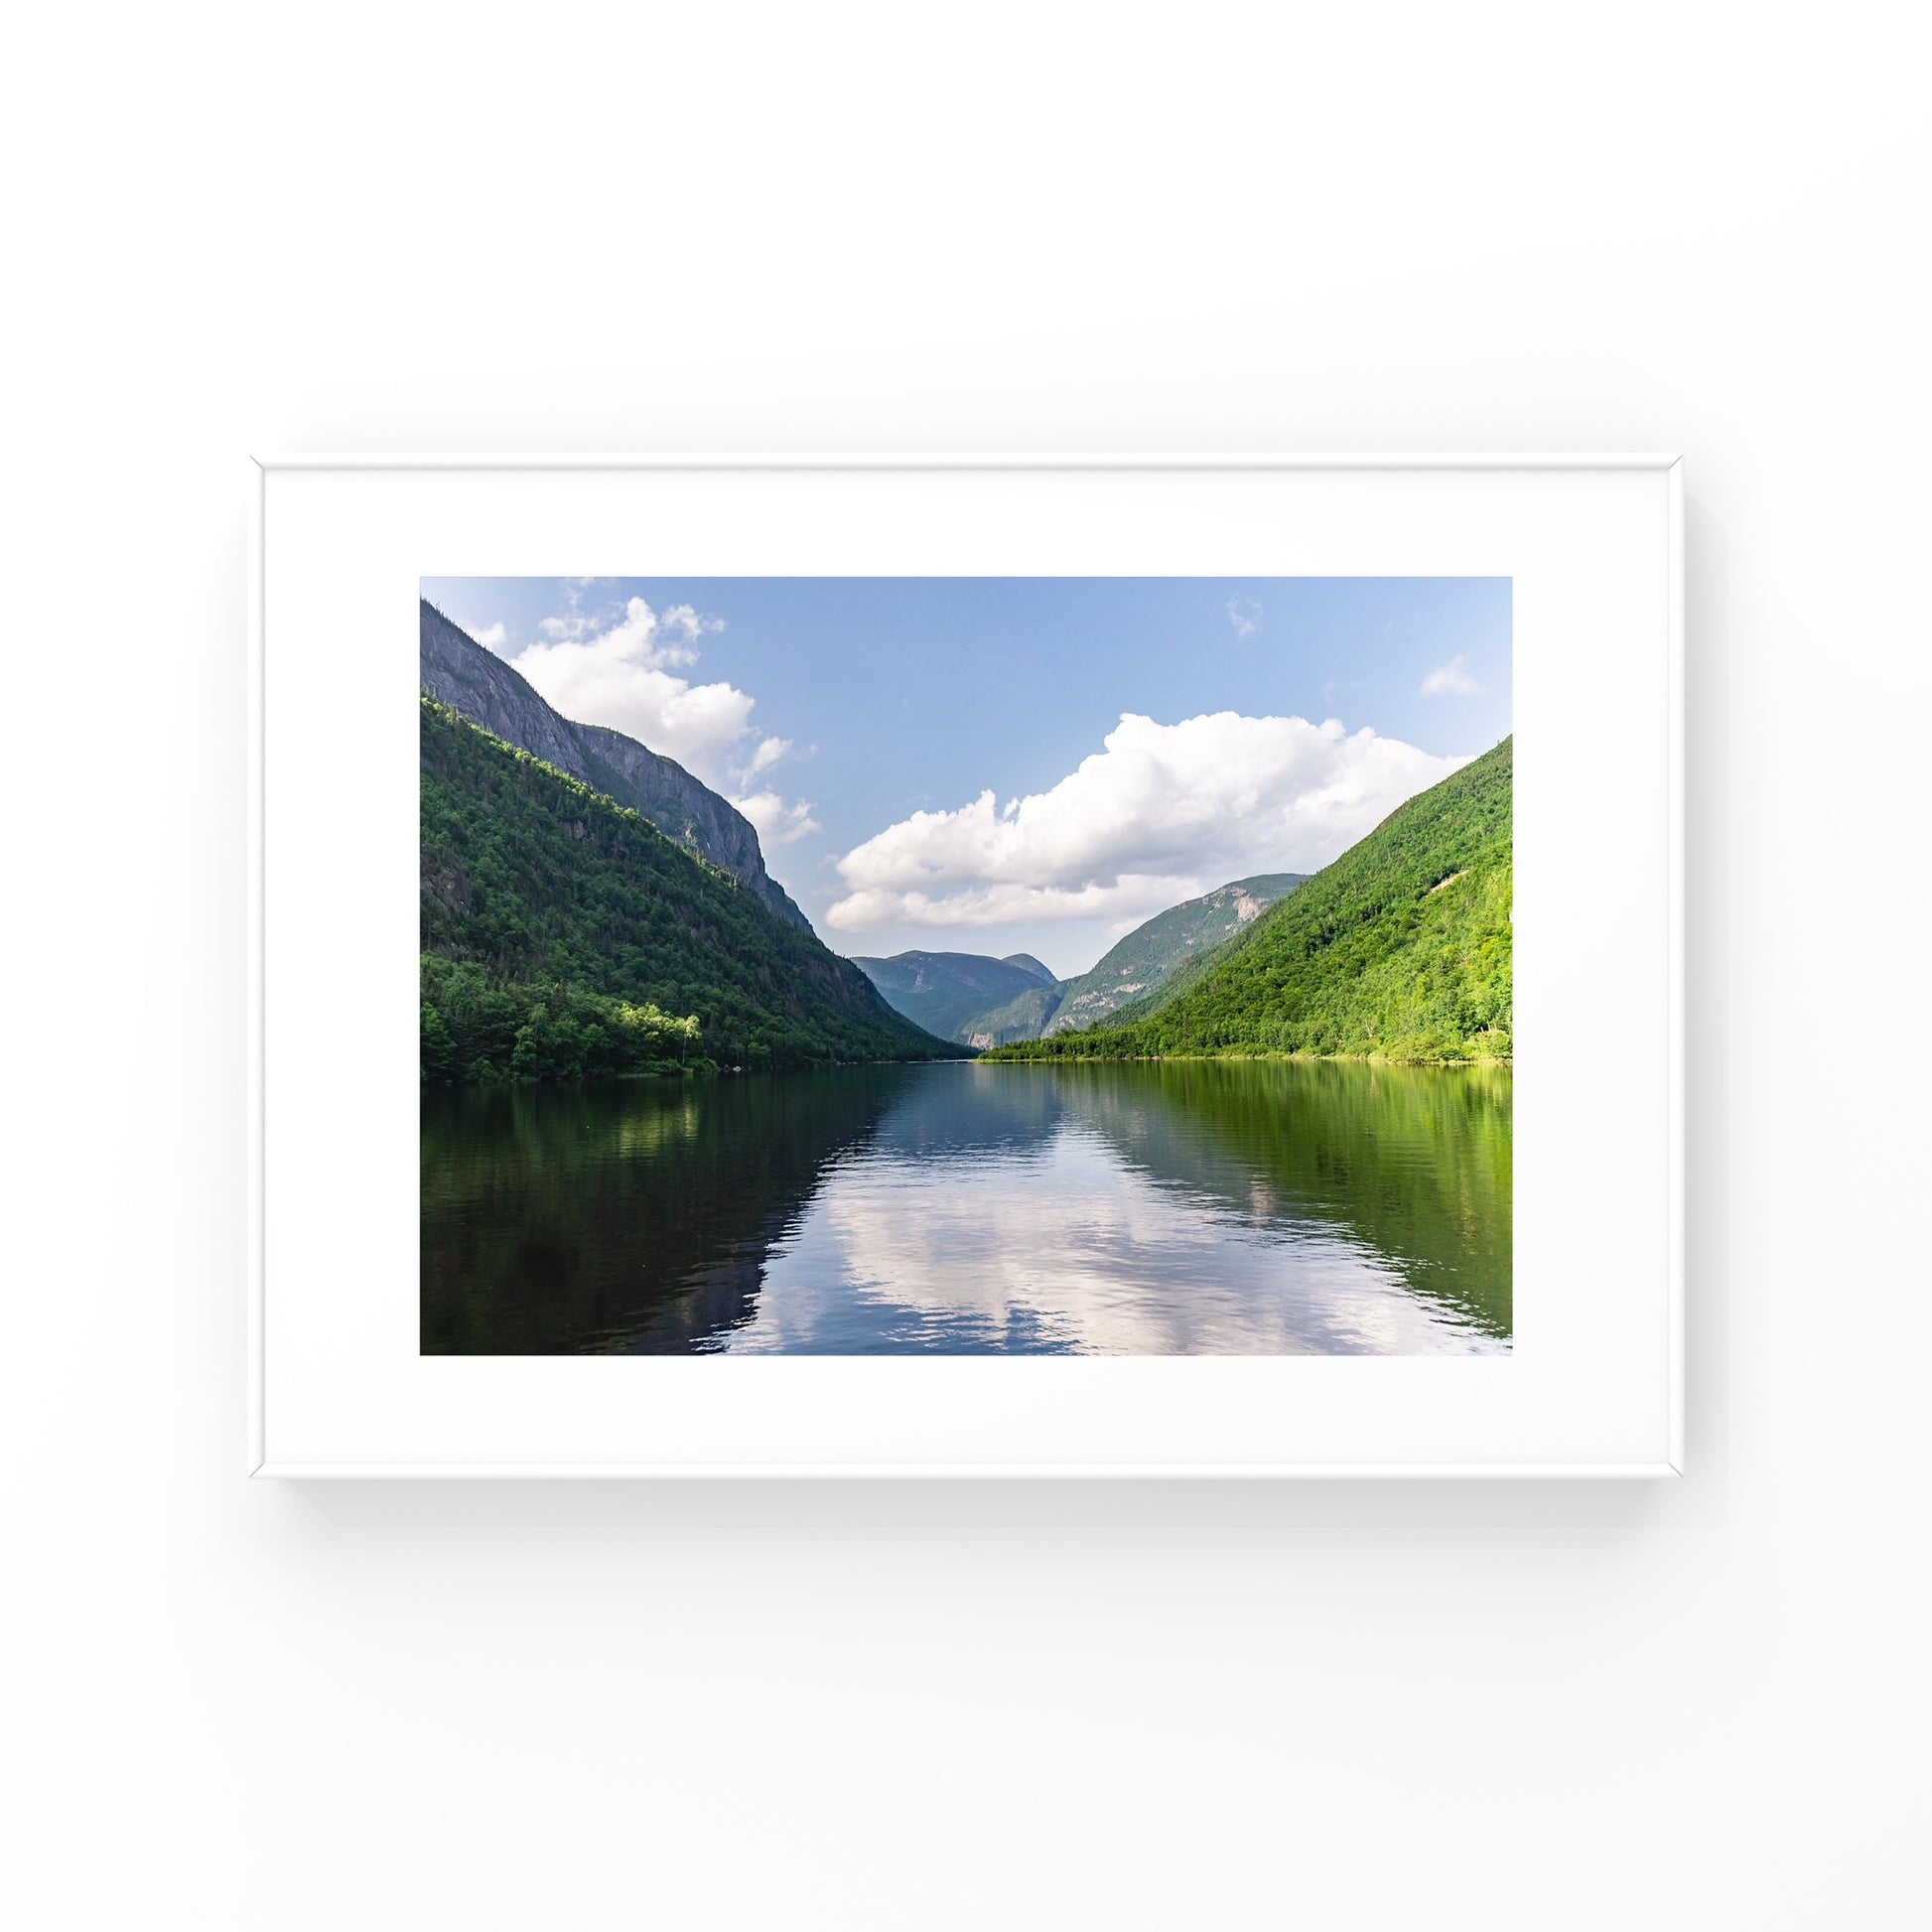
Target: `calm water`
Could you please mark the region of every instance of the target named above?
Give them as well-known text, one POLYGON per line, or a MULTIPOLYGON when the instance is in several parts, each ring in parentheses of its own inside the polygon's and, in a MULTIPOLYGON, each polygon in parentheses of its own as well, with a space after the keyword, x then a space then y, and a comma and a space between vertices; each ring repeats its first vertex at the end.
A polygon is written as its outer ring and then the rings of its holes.
POLYGON ((425 1353, 698 1352, 1496 1353, 1511 1336, 1511 1077, 1508 1071, 1227 1062, 1118 1066, 945 1065, 568 1086, 426 1090, 422 1105, 422 1348, 425 1353))

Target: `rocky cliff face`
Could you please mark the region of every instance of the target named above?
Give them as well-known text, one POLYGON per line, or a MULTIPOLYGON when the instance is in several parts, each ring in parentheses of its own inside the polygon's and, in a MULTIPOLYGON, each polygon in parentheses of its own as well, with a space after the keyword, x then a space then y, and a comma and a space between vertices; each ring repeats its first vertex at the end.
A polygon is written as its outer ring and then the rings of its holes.
POLYGON ((517 670, 483 647, 425 601, 420 614, 420 686, 430 695, 488 731, 632 809, 670 837, 736 876, 776 915, 809 932, 809 921, 786 893, 766 874, 756 830, 735 808, 677 764, 612 729, 574 723, 557 714, 517 670))

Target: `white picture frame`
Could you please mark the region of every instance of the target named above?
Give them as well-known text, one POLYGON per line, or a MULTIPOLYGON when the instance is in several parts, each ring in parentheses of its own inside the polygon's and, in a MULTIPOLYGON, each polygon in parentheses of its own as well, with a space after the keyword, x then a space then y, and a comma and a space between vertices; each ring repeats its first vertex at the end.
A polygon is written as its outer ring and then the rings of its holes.
POLYGON ((1683 462, 1675 456, 342 456, 260 458, 252 471, 249 733, 249 1473, 264 1476, 1121 1475, 1666 1476, 1684 1466, 1683 462), (678 573, 682 575, 1509 575, 1517 586, 1519 1120, 1516 1348, 1497 1361, 1331 1357, 908 1360, 421 1356, 417 1314, 412 977, 414 762, 407 684, 424 574, 678 573))

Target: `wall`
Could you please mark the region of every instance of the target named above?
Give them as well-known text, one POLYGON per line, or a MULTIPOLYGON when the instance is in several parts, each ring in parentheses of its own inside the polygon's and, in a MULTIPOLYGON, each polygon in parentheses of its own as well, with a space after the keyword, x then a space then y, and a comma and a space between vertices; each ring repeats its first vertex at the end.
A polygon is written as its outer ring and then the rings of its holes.
POLYGON ((7 368, 7 1146, 12 1251, 4 1357, 6 1852, 0 1893, 21 1925, 1173 1925, 1784 1926, 1901 1924, 1923 1909, 1927 1272, 1919 1226, 1927 481, 1926 129, 1901 8, 1284 11, 1173 9, 129 9, 34 12, 10 32, 7 368), (1691 459, 1692 1473, 1673 1486, 302 1487, 242 1481, 243 453, 260 449, 1684 449, 1691 459))

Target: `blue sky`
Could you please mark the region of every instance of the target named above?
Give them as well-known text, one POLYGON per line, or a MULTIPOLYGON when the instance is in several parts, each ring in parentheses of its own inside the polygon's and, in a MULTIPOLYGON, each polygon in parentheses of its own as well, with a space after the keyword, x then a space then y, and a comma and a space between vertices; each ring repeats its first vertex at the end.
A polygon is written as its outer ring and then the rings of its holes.
POLYGON ((1254 871, 1313 870, 1401 802, 1511 731, 1511 588, 1507 579, 426 579, 423 595, 526 675, 564 715, 624 730, 735 799, 759 828, 768 864, 836 951, 864 954, 928 949, 1035 954, 1063 976, 1084 970, 1124 931, 1169 903, 1254 871))

